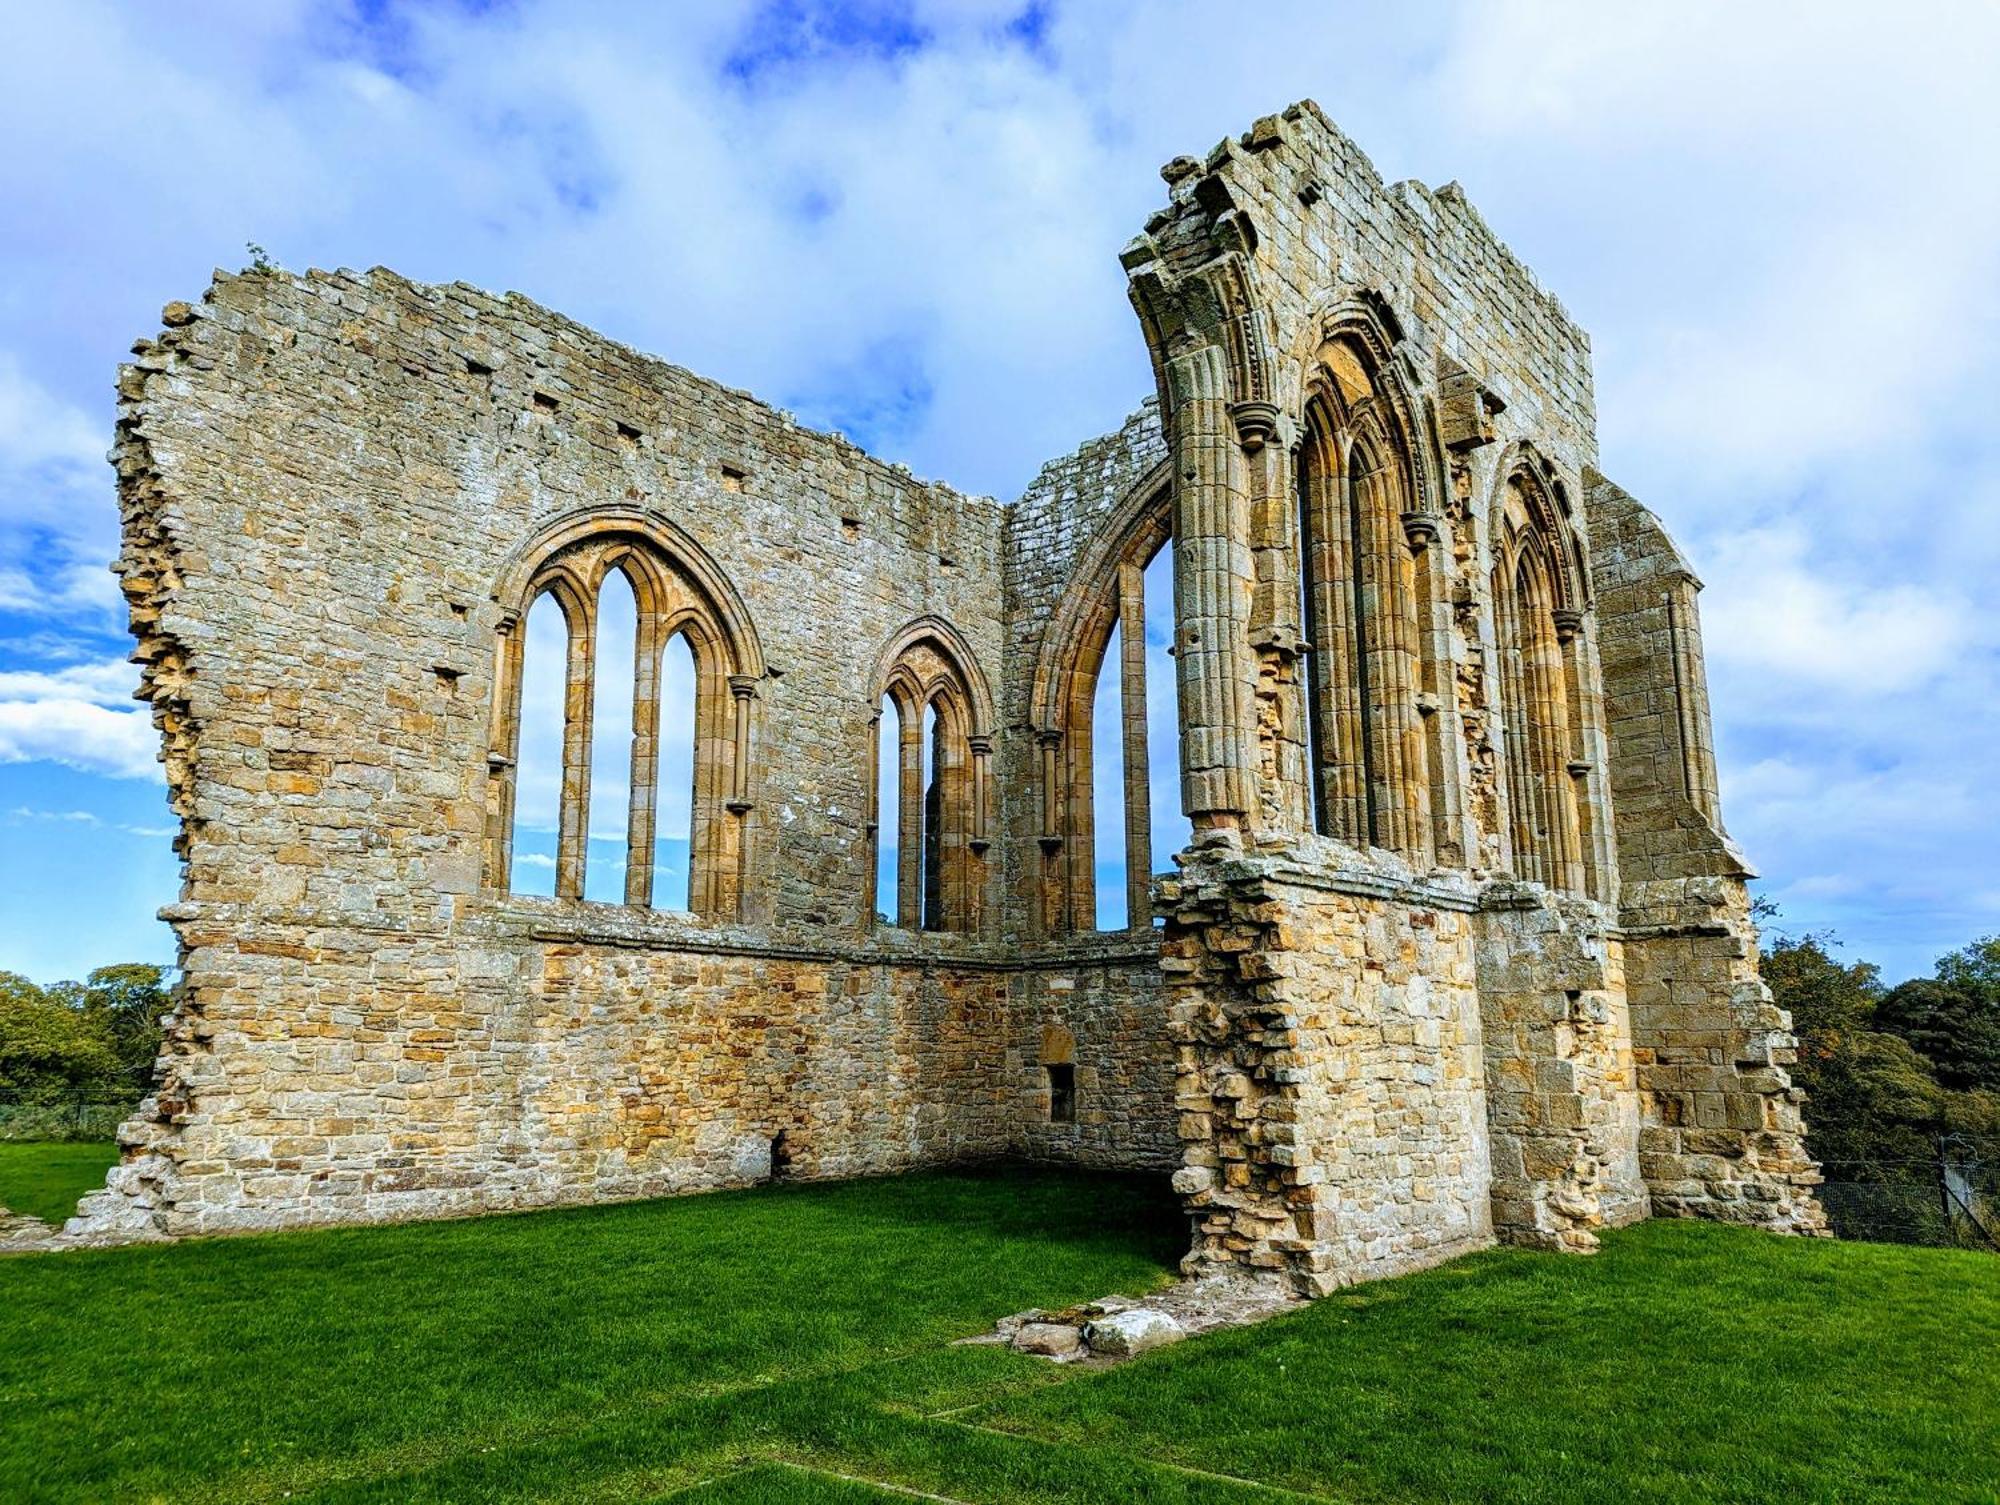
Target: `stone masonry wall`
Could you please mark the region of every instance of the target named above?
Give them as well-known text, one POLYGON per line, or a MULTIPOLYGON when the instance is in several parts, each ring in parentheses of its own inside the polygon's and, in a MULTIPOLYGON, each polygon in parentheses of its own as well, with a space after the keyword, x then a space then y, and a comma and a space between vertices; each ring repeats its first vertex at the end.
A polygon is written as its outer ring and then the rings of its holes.
POLYGON ((920 480, 752 399, 614 343, 521 298, 353 272, 219 276, 200 305, 175 304, 120 377, 121 575, 180 830, 182 983, 154 1091, 122 1133, 125 1157, 70 1230, 85 1241, 378 1220, 702 1190, 784 1176, 849 1176, 1000 1154, 1167 1170, 1195 1225, 1188 1271, 1276 1271, 1306 1294, 1431 1263, 1498 1239, 1584 1253, 1602 1229, 1656 1211, 1818 1230, 1784 1018, 1757 977, 1743 861, 1722 830, 1693 574, 1647 510, 1598 474, 1588 339, 1452 186, 1389 185, 1309 101, 1163 170, 1169 198, 1123 255, 1159 391, 1117 430, 1048 465, 1012 509, 920 480), (498 892, 511 772, 510 647, 537 540, 613 518, 726 596, 733 657, 702 724, 719 878, 701 916, 498 892), (1135 569, 1172 532, 1186 853, 1152 853, 1163 929, 1089 930, 1092 758, 1074 713, 1111 620, 1139 612, 1135 569), (1350 608, 1393 695, 1340 702, 1380 721, 1366 821, 1314 826, 1304 692, 1314 652, 1300 604, 1299 464, 1310 392, 1380 464, 1352 494, 1374 509, 1350 608), (939 691, 962 720, 938 889, 969 923, 954 933, 881 926, 872 914, 874 717, 893 676, 913 707, 939 691), (1521 694, 1522 637, 1503 643, 1493 574, 1532 542, 1545 581, 1532 717, 1521 694))
POLYGON ((1331 849, 1307 866, 1281 858, 1194 858, 1179 879, 1160 884, 1168 916, 1165 954, 1184 1165, 1174 1181, 1195 1221, 1195 1244, 1183 1267, 1195 1275, 1235 1266, 1280 1271, 1305 1295, 1428 1265, 1493 1241, 1485 1091, 1470 892, 1454 884, 1421 885, 1385 866, 1358 867, 1331 849))
POLYGON ((728 1185, 780 1170, 848 1175, 1007 1149, 1019 1139, 1004 1069, 1014 960, 977 935, 870 935, 860 912, 876 655, 904 622, 930 612, 958 626, 990 681, 1001 678, 1000 508, 909 477, 748 398, 627 350, 518 298, 415 285, 382 272, 220 277, 200 306, 175 305, 124 378, 119 452, 128 537, 122 569, 183 826, 184 894, 172 911, 187 971, 157 1091, 127 1130, 128 1160, 85 1221, 178 1232, 387 1217, 728 1185), (658 513, 704 548, 743 599, 771 671, 756 689, 756 861, 743 925, 486 892, 481 867, 498 582, 525 541, 553 519, 608 504, 658 513))
POLYGON ((1648 1211, 1647 1189, 1640 1172, 1631 1025, 1626 1004, 1621 948, 1609 916, 1599 906, 1575 899, 1553 902, 1518 885, 1495 885, 1485 892, 1477 919, 1479 999, 1483 1022, 1496 1229, 1510 1242, 1586 1253, 1597 1247, 1596 1230, 1641 1219, 1648 1211))

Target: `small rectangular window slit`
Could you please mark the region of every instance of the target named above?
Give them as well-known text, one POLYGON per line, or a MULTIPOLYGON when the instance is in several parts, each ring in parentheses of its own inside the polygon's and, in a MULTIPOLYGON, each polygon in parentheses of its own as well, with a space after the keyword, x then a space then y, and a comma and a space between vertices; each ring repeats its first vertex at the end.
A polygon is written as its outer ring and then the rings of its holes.
POLYGON ((1055 1123, 1072 1123, 1076 1122, 1075 1067, 1070 1063, 1053 1063, 1045 1066, 1049 1092, 1049 1121, 1055 1123))
POLYGON ((641 435, 641 430, 630 424, 620 421, 615 424, 617 438, 624 443, 635 445, 639 442, 641 435))
POLYGON ((743 470, 724 463, 720 468, 722 486, 725 491, 734 492, 743 492, 747 473, 743 470))
POLYGON ((537 390, 532 397, 533 408, 539 413, 546 415, 553 415, 559 407, 559 399, 552 395, 537 390))

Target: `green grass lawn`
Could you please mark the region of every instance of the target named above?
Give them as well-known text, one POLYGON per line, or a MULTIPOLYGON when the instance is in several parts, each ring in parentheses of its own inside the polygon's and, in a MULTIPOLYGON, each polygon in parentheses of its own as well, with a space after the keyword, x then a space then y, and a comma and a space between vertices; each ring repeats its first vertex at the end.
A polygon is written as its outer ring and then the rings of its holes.
POLYGON ((0 1206, 59 1225, 73 1213, 80 1197, 102 1186, 108 1169, 119 1157, 114 1144, 57 1142, 0 1142, 0 1206))
POLYGON ((1181 1218, 1157 1181, 998 1171, 805 1186, 503 1218, 0 1260, 0 1500, 662 1500, 692 1505, 909 1499, 893 1487, 974 1502, 1183 1502, 1557 1500, 1996 1500, 2000 1460, 2000 1260, 1974 1253, 1787 1240, 1726 1228, 1659 1222, 1616 1233, 1594 1260, 1500 1250, 1333 1298, 1259 1327, 1202 1338, 1109 1371, 1066 1370, 994 1349, 947 1346, 1006 1312, 1163 1283, 1182 1244, 1181 1218))

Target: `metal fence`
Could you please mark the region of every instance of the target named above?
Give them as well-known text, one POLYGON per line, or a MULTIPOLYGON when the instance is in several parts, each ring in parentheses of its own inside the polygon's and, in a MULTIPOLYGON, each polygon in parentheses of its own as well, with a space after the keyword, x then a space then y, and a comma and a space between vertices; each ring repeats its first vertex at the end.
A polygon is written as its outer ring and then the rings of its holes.
POLYGON ((2000 1252, 2000 1146, 1950 1135, 1940 1140, 1935 1157, 1923 1159, 1824 1162, 1819 1196, 1835 1236, 1847 1239, 1972 1248, 2000 1252))
POLYGON ((77 1099, 48 1103, 32 1103, 0 1100, 0 1141, 107 1141, 113 1139, 120 1124, 133 1113, 135 1102, 102 1102, 77 1099))

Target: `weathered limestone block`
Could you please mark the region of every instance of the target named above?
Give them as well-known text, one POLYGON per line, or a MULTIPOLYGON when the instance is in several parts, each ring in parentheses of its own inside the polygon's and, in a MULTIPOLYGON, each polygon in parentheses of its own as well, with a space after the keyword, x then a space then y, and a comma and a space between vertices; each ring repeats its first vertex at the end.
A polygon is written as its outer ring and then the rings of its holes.
POLYGON ((1631 1039, 1614 918, 1604 907, 1551 893, 1537 885, 1492 885, 1484 895, 1479 926, 1479 994, 1484 1031, 1496 1233, 1509 1242, 1589 1253, 1597 1245, 1595 1230, 1645 1217, 1649 1205, 1638 1156, 1638 1116, 1631 1039))
POLYGON ((1134 1307, 1091 1320, 1083 1329, 1083 1339, 1094 1354, 1115 1358, 1133 1357, 1179 1341, 1187 1335, 1178 1321, 1166 1312, 1144 1307, 1134 1307))

